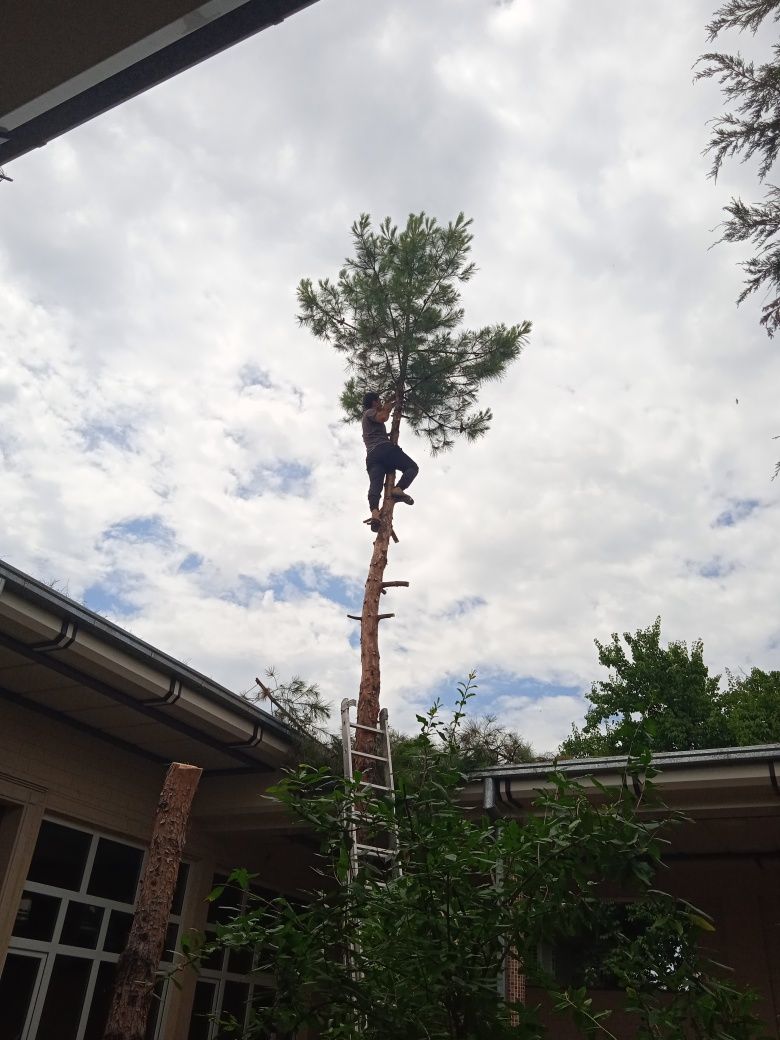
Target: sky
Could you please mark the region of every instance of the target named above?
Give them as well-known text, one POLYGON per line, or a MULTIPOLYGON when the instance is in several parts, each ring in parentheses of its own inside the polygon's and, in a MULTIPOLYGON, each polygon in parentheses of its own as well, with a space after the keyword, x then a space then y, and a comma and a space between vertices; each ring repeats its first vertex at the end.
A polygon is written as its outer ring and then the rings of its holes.
MULTIPOLYGON (((734 193, 758 200, 755 170, 731 165, 715 184, 707 179, 706 124, 720 109, 716 84, 691 82, 714 0, 657 1, 321 0, 312 7, 9 165, 14 182, 0 185, 0 457, 3 517, 0 556, 239 693, 267 668, 316 682, 333 705, 358 691, 359 657, 356 623, 371 549, 360 429, 341 420, 342 359, 295 322, 299 278, 334 276, 350 250, 349 224, 362 212, 400 222, 421 209, 446 223, 462 210, 473 220, 476 275, 463 291, 467 326, 532 320, 530 343, 504 379, 481 393, 496 418, 487 437, 432 460, 409 432, 400 443, 420 464, 412 508, 400 507, 387 578, 411 582, 386 597, 395 619, 381 623, 382 697, 395 727, 407 730, 436 695, 451 703, 459 680, 478 672, 474 712, 492 711, 545 753, 583 719, 590 682, 603 676, 592 641, 661 621, 663 639, 703 639, 710 670, 780 667, 778 612, 780 483, 770 480, 780 449, 776 402, 780 351, 759 326, 760 299, 735 307, 745 251, 715 243, 722 208, 734 193)), ((761 53, 761 39, 723 42, 761 53)))

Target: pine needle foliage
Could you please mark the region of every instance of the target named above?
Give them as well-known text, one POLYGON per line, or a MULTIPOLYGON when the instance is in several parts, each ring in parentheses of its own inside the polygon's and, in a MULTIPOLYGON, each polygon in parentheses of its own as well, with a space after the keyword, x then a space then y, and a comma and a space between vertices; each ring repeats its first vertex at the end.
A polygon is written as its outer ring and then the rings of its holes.
POLYGON ((346 260, 336 280, 303 278, 298 287, 299 322, 344 355, 348 376, 341 398, 347 422, 360 419, 362 394, 370 390, 396 402, 402 416, 415 433, 426 439, 433 454, 449 449, 460 436, 472 441, 487 433, 493 416, 490 409, 477 404, 481 384, 501 378, 509 365, 519 354, 532 328, 527 320, 515 325, 497 324, 474 330, 462 329, 464 313, 459 287, 473 278, 476 268, 470 257, 472 238, 471 221, 462 214, 444 226, 425 213, 411 214, 401 230, 387 216, 376 229, 366 213, 351 225, 354 255, 346 260))
MULTIPOLYGON (((780 46, 773 44, 771 60, 758 66, 738 55, 710 51, 699 58, 696 79, 716 79, 728 109, 712 121, 711 137, 704 152, 713 158, 709 175, 716 180, 726 159, 738 159, 741 163, 757 158, 759 182, 763 182, 769 175, 780 152, 780 46)), ((762 288, 768 295, 762 309, 761 323, 771 338, 780 326, 780 244, 776 238, 780 226, 780 192, 776 186, 768 184, 763 203, 747 204, 740 198, 733 198, 724 209, 726 215, 719 242, 751 242, 756 253, 742 265, 746 273, 745 287, 738 297, 738 305, 762 288)), ((707 29, 710 43, 728 29, 755 34, 765 20, 780 21, 780 0, 730 0, 717 10, 707 29)))

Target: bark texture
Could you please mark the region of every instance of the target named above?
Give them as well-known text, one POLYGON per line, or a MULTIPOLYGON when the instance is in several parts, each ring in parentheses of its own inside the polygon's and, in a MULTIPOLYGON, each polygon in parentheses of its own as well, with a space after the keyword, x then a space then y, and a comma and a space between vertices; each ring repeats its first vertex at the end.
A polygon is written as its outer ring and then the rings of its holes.
POLYGON ((165 936, 172 904, 190 810, 202 771, 200 767, 172 762, 166 775, 156 812, 149 853, 142 877, 137 906, 126 947, 118 962, 111 1007, 102 1040, 143 1040, 152 1000, 156 976, 163 952, 165 936))
MULTIPOLYGON (((391 534, 394 503, 389 496, 389 489, 395 485, 392 473, 385 481, 385 499, 381 512, 380 530, 375 540, 365 588, 361 617, 361 676, 357 712, 357 723, 362 726, 377 727, 380 707, 381 674, 378 631, 379 627, 378 615, 384 574, 388 558, 388 551, 391 534)), ((376 739, 374 734, 358 729, 355 738, 355 751, 374 753, 376 739)))
MULTIPOLYGON (((365 587, 361 618, 361 678, 357 708, 357 723, 362 726, 377 727, 379 717, 381 681, 379 643, 379 607, 393 523, 394 502, 390 494, 395 484, 395 473, 389 473, 385 480, 380 529, 375 539, 365 587)), ((375 753, 376 739, 374 734, 358 729, 355 733, 355 752, 375 753)), ((390 434, 391 443, 398 444, 403 399, 398 396, 390 434)), ((357 760, 355 764, 365 774, 372 771, 370 760, 357 760)))

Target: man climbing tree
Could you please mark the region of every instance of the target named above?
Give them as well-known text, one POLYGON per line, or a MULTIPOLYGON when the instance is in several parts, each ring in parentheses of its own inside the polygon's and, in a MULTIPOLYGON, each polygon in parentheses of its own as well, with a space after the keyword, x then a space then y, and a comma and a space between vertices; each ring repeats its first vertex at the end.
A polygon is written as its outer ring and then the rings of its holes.
MULTIPOLYGON (((423 213, 411 216, 401 231, 387 217, 376 230, 364 214, 351 226, 355 256, 346 260, 336 281, 303 279, 298 286, 299 321, 345 356, 348 377, 340 399, 348 420, 363 420, 365 394, 381 394, 381 400, 392 402, 392 420, 388 444, 397 448, 402 417, 414 433, 427 439, 432 455, 450 448, 459 436, 473 441, 488 432, 492 416, 490 408, 477 408, 478 392, 483 382, 500 378, 522 349, 532 326, 527 321, 511 326, 499 324, 475 330, 462 329, 463 312, 458 285, 471 279, 476 267, 468 260, 472 241, 471 222, 462 214, 445 226, 423 213)), ((358 702, 358 724, 375 727, 379 713, 380 677, 378 637, 379 607, 390 539, 395 536, 393 524, 396 455, 385 468, 385 493, 381 508, 372 502, 371 524, 376 533, 361 613, 361 681, 358 702)), ((356 750, 372 751, 371 733, 357 729, 356 750)), ((383 423, 391 414, 384 405, 373 421, 383 423)), ((402 491, 412 479, 403 464, 402 491)))
POLYGON ((418 465, 395 444, 391 443, 384 424, 394 409, 391 402, 383 403, 377 393, 369 392, 364 395, 362 423, 363 438, 366 449, 366 467, 369 477, 368 501, 371 512, 371 531, 377 534, 380 528, 379 500, 385 476, 398 470, 402 470, 402 477, 392 491, 392 497, 398 502, 413 505, 415 501, 404 492, 418 474, 418 465))

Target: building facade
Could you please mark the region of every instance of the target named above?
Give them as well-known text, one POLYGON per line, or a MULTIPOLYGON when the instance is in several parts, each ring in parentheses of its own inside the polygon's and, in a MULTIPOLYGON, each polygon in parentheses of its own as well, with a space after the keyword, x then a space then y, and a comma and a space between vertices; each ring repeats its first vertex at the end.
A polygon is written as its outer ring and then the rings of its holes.
POLYGON ((204 768, 194 805, 148 1035, 149 1040, 213 1040, 218 1034, 208 1015, 230 1012, 241 1018, 250 1002, 263 1000, 264 980, 248 973, 252 965, 227 954, 207 964, 199 976, 184 972, 177 987, 167 976, 182 932, 192 928, 207 931, 242 898, 230 890, 214 904, 205 899, 216 882, 237 865, 251 870, 264 890, 294 894, 306 886, 312 850, 306 838, 263 794, 275 780, 293 745, 290 731, 270 715, 20 572, 0 564, 0 1011, 2 1040, 101 1040, 115 967, 127 936, 161 785, 169 762, 182 760, 204 768))
MULTIPOLYGON (((185 761, 202 767, 158 978, 147 1040, 219 1040, 212 1016, 230 1013, 241 1019, 251 1004, 266 1000, 271 980, 251 972, 251 957, 225 951, 205 964, 199 976, 186 970, 174 984, 169 975, 182 934, 191 928, 209 933, 241 904, 242 895, 229 889, 215 902, 207 894, 237 865, 254 873, 259 888, 295 896, 311 886, 315 851, 309 836, 265 796, 294 749, 292 734, 277 719, 50 588, 0 562, 0 1040, 101 1040, 115 968, 128 934, 160 789, 170 761, 185 761)), ((657 755, 656 786, 669 808, 683 810, 687 821, 671 829, 662 886, 711 914, 717 929, 703 938, 708 954, 734 969, 734 979, 759 993, 758 1009, 770 1036, 780 1038, 780 745, 657 755)), ((529 815, 538 789, 548 783, 549 763, 487 769, 464 790, 465 804, 490 814, 529 815)), ((607 758, 558 763, 558 767, 588 784, 590 775, 607 787, 624 783, 625 759, 607 758)), ((618 995, 606 986, 594 993, 594 1007, 615 1010, 609 1027, 623 1040, 633 1036, 631 1019, 621 1015, 618 995)), ((562 982, 577 985, 577 944, 543 951, 562 982)), ((525 985, 520 965, 508 972, 509 993, 543 1005, 544 995, 525 985)), ((551 1008, 544 1013, 557 1040, 572 1040, 577 1035, 551 1008)))
MULTIPOLYGON (((780 744, 754 747, 663 753, 654 756, 654 764, 660 771, 653 782, 663 804, 682 813, 685 819, 662 832, 667 844, 663 859, 666 868, 657 883, 661 888, 703 910, 713 919, 715 931, 702 933, 701 948, 711 959, 732 968, 734 981, 757 992, 756 1010, 771 1037, 780 1038, 780 778, 780 744)), ((549 783, 550 763, 529 763, 484 770, 465 790, 466 803, 493 815, 509 815, 520 819, 533 812, 537 792, 549 783)), ((625 757, 561 761, 554 767, 587 785, 595 802, 602 796, 590 777, 609 789, 625 783, 625 757)), ((539 954, 562 985, 579 986, 582 948, 575 936, 562 946, 551 945, 539 954)), ((594 1010, 612 1009, 609 1027, 621 1040, 634 1036, 634 1017, 621 1013, 619 995, 607 981, 592 990, 594 1010)), ((520 966, 512 964, 506 982, 510 996, 545 1006, 544 994, 525 984, 520 966)), ((544 1013, 556 1040, 573 1040, 581 1034, 549 1007, 544 1013)), ((626 901, 625 893, 615 891, 604 894, 612 902, 626 901)), ((642 795, 641 779, 634 790, 638 798, 642 795)))

